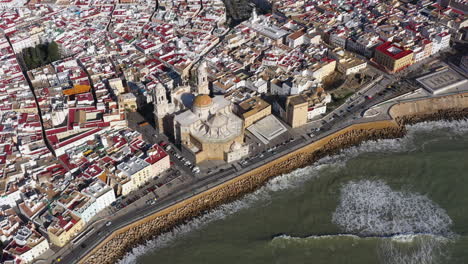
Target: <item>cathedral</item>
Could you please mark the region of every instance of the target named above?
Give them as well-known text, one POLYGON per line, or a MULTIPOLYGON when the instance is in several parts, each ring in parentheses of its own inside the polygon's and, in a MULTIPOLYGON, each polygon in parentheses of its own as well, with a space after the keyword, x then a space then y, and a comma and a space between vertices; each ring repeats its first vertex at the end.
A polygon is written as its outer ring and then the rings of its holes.
POLYGON ((169 103, 166 97, 166 90, 164 86, 158 85, 155 90, 154 103, 154 111, 156 123, 159 133, 167 133, 182 150, 184 154, 190 158, 193 162, 198 163, 208 160, 223 160, 227 162, 232 162, 240 159, 248 155, 249 151, 249 146, 244 143, 244 128, 242 119, 232 112, 232 102, 221 96, 210 97, 209 83, 206 62, 202 62, 197 70, 197 85, 195 89, 192 89, 188 86, 178 86, 171 94, 172 103, 169 103))

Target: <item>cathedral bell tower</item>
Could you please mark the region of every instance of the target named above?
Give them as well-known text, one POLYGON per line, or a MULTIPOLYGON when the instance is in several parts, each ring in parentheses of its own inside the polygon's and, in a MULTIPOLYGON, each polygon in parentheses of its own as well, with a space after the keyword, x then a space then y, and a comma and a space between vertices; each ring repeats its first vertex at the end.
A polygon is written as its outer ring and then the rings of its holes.
POLYGON ((202 94, 209 95, 210 93, 209 85, 208 72, 208 66, 205 60, 200 65, 197 70, 197 89, 196 93, 199 95, 202 94))
POLYGON ((153 99, 154 111, 155 123, 158 130, 158 133, 164 133, 164 129, 163 120, 165 116, 169 113, 169 104, 167 100, 165 87, 162 84, 158 83, 154 91, 154 101, 153 99))

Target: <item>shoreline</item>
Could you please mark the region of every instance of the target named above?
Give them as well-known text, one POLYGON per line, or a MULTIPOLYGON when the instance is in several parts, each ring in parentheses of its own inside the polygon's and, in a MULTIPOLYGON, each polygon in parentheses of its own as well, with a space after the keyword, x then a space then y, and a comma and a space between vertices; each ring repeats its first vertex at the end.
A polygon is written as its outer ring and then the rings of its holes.
POLYGON ((83 258, 79 263, 114 263, 121 259, 133 248, 149 240, 215 208, 220 205, 234 201, 264 185, 267 181, 277 176, 311 165, 321 158, 335 154, 344 149, 361 144, 362 142, 383 139, 401 138, 406 135, 406 125, 427 121, 450 120, 460 120, 468 117, 468 109, 463 103, 461 108, 436 109, 432 111, 407 115, 396 116, 391 120, 354 124, 300 148, 281 157, 209 189, 135 222, 116 231, 111 234, 83 258))

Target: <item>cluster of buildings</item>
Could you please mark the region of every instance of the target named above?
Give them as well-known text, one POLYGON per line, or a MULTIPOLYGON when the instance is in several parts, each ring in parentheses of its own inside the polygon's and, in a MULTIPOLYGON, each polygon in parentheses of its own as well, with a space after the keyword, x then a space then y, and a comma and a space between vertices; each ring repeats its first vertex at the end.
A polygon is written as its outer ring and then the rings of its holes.
MULTIPOLYGON (((139 132, 127 128, 126 113, 152 105, 157 132, 166 134, 182 151, 183 155, 194 163, 216 160, 234 162, 249 155, 251 148, 244 138, 247 133, 265 144, 286 131, 288 126, 294 128, 302 126, 325 113, 332 98, 325 84, 331 80, 362 72, 371 63, 392 74, 449 48, 451 40, 466 40, 468 22, 463 3, 454 0, 448 3, 433 0, 411 1, 339 0, 273 1, 273 14, 258 15, 254 9, 249 19, 231 28, 225 26, 228 20, 226 8, 222 0, 1 0, 0 5, 0 207, 0 238, 4 247, 0 263, 29 263, 53 246, 62 247, 71 241, 100 213, 120 196, 126 196, 170 167, 169 156, 159 146, 146 143, 139 132), (53 41, 59 45, 61 60, 25 72, 21 54, 24 49, 53 41)), ((466 70, 468 64, 465 56, 460 65, 466 70)))
POLYGON ((118 3, 113 1, 79 1, 80 5, 68 2, 24 5, 18 1, 9 1, 18 6, 0 10, 1 21, 0 52, 0 203, 2 209, 0 215, 0 236, 3 249, 0 259, 1 263, 31 263, 50 249, 62 247, 77 237, 96 216, 120 197, 128 195, 170 167, 169 155, 159 146, 143 142, 141 134, 128 128, 124 113, 137 110, 137 97, 132 93, 124 76, 124 65, 117 64, 113 56, 133 61, 132 54, 141 55, 135 46, 118 34, 130 28, 120 29, 121 21, 111 21, 110 13, 124 8, 128 16, 135 20, 133 31, 142 32, 143 26, 148 24, 152 14, 150 6, 155 6, 155 2, 118 3), (62 60, 23 73, 22 49, 55 40, 59 44, 62 60), (139 19, 135 19, 134 13, 142 13, 139 19), (109 27, 119 28, 114 32, 109 27))
POLYGON ((385 70, 392 73, 400 71, 414 63, 419 62, 448 48, 450 44, 451 36, 455 39, 466 39, 466 29, 468 25, 466 18, 466 10, 457 9, 452 5, 448 6, 444 3, 429 0, 413 2, 407 1, 354 1, 335 0, 331 1, 306 1, 299 5, 292 4, 288 1, 274 1, 275 8, 286 15, 290 16, 296 21, 308 26, 315 27, 323 33, 324 41, 335 47, 340 47, 370 59, 385 70))

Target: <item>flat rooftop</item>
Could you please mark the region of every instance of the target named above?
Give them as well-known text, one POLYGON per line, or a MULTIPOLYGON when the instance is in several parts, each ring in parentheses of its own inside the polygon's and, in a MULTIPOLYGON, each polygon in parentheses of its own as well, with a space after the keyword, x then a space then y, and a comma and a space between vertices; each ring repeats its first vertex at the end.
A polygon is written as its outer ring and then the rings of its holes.
POLYGON ((468 80, 452 69, 451 68, 447 68, 440 71, 428 74, 417 79, 416 79, 426 90, 432 94, 439 94, 447 92, 450 92, 455 89, 461 89, 463 90, 468 89, 468 80))
POLYGON ((262 143, 266 144, 270 141, 288 130, 274 115, 269 115, 258 121, 254 124, 248 127, 247 130, 257 137, 262 143))
POLYGON ((263 110, 264 109, 270 106, 267 102, 258 97, 255 97, 248 99, 239 104, 239 113, 245 118, 263 110))

